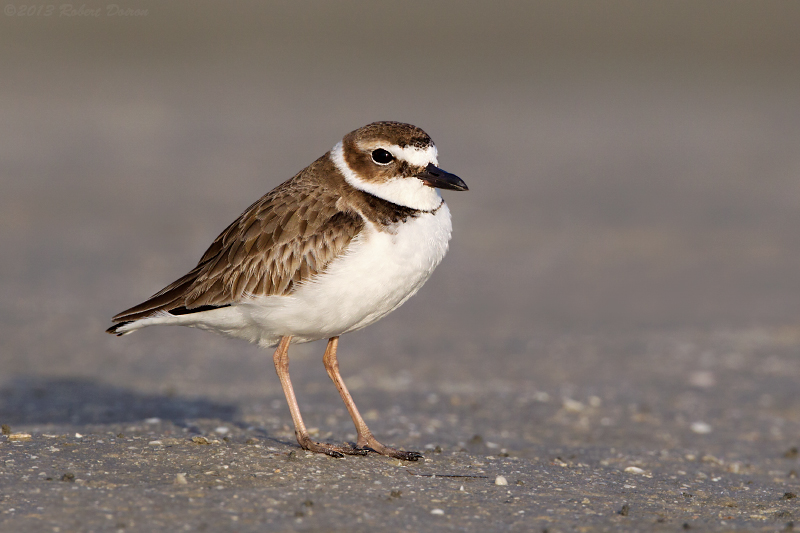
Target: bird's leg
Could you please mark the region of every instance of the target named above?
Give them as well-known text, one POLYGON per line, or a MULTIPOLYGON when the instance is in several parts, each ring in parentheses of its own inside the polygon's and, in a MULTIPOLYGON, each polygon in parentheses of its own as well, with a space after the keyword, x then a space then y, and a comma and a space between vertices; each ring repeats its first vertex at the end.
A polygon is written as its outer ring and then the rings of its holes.
POLYGON ((294 424, 296 437, 299 444, 304 449, 340 458, 345 454, 358 455, 366 455, 367 451, 354 448, 314 442, 310 437, 301 416, 299 408, 289 375, 289 368, 288 351, 292 336, 286 336, 281 338, 274 355, 274 364, 286 398, 294 424))
POLYGON ((354 402, 341 377, 337 358, 338 336, 330 338, 323 359, 324 365, 329 376, 337 388, 354 423, 357 430, 357 449, 373 451, 379 454, 410 461, 415 461, 423 456, 419 453, 399 450, 383 445, 374 437, 361 416, 354 402))

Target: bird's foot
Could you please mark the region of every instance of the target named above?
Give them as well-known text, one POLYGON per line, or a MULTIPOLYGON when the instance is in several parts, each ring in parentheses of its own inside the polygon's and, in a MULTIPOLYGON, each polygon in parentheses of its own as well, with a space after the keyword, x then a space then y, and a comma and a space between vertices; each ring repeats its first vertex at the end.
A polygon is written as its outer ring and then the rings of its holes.
POLYGON ((302 437, 298 436, 298 442, 303 449, 318 453, 322 453, 335 458, 342 458, 346 455, 359 455, 364 456, 368 454, 369 450, 349 445, 336 445, 316 442, 307 437, 302 437))
POLYGON ((363 442, 359 442, 357 449, 363 450, 398 459, 408 461, 417 461, 424 457, 420 452, 399 450, 382 444, 373 437, 370 437, 363 442))

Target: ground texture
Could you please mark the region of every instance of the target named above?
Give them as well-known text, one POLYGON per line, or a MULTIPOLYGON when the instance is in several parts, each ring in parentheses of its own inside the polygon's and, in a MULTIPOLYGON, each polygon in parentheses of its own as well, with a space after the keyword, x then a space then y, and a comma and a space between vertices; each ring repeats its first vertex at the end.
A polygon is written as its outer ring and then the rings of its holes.
MULTIPOLYGON (((706 531, 789 531, 800 518, 800 154, 800 81, 796 66, 800 9, 796 3, 576 4, 560 2, 398 5, 322 3, 314 6, 181 3, 140 4, 148 12, 121 16, 117 5, 95 4, 50 16, 10 3, 0 21, 0 187, 0 531, 706 531), (251 202, 328 150, 349 130, 385 118, 412 122, 427 130, 440 148, 440 166, 467 181, 470 192, 444 194, 455 219, 451 251, 427 285, 403 307, 371 328, 341 337, 341 371, 374 434, 387 444, 424 453, 424 460, 410 464, 375 456, 334 459, 300 450, 268 352, 198 331, 162 327, 119 338, 103 334, 113 314, 146 298, 190 269, 213 238, 251 202)), ((355 430, 321 363, 323 343, 291 347, 291 370, 306 423, 322 442, 352 441, 355 430)))

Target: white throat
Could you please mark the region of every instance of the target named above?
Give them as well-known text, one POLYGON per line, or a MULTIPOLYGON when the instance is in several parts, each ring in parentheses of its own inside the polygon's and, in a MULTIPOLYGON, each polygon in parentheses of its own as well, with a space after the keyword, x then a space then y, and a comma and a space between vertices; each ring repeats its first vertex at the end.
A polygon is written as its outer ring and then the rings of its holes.
MULTIPOLYGON (((342 141, 332 149, 330 157, 337 168, 343 175, 348 184, 355 188, 396 204, 418 210, 429 211, 439 207, 442 201, 441 197, 436 189, 426 185, 419 179, 412 177, 396 177, 380 183, 367 181, 359 177, 349 166, 344 158, 342 141)), ((418 166, 424 166, 430 163, 437 164, 436 147, 431 147, 426 150, 409 147, 392 146, 387 149, 396 157, 418 166)))

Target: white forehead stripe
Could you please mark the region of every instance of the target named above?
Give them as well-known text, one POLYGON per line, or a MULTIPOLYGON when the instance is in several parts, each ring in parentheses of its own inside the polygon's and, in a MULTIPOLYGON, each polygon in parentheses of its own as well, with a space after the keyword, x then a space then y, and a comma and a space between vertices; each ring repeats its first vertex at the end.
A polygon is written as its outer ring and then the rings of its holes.
POLYGON ((391 145, 385 148, 398 159, 403 160, 414 166, 426 167, 430 163, 438 166, 438 152, 436 146, 432 145, 425 148, 421 148, 410 146, 401 147, 396 145, 391 145))
MULTIPOLYGON (((337 169, 342 173, 347 183, 355 188, 396 204, 424 211, 430 211, 437 208, 441 204, 442 200, 437 190, 424 184, 420 179, 413 177, 396 177, 380 183, 362 179, 350 168, 344 157, 342 141, 331 150, 330 156, 337 169)), ((436 160, 436 147, 431 147, 427 150, 433 149, 432 155, 434 164, 436 160)), ((431 159, 426 159, 422 166, 426 166, 431 159)), ((416 149, 418 153, 424 151, 416 149)))

